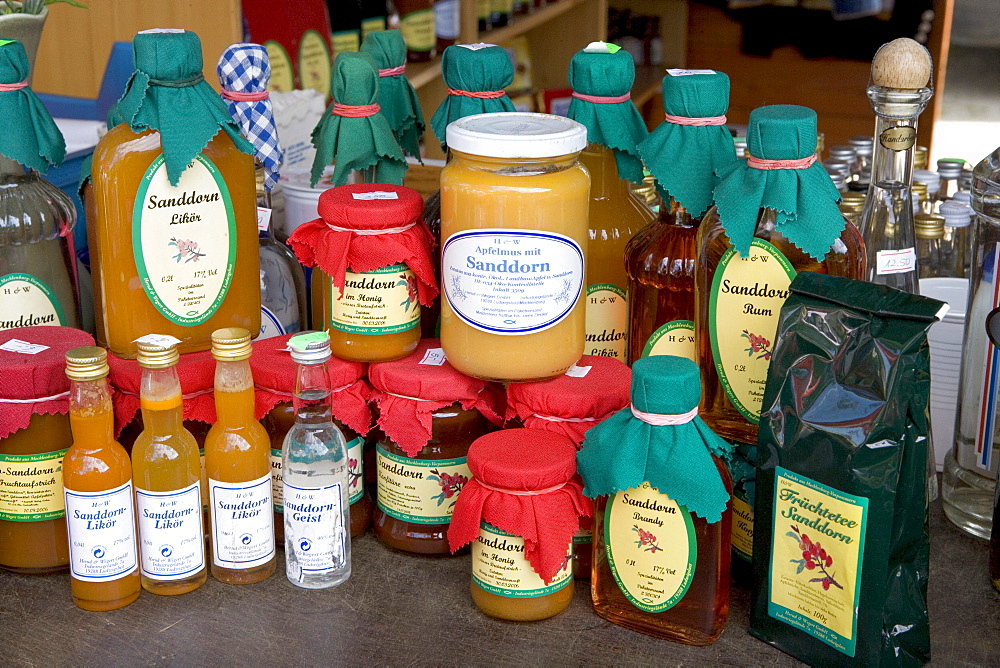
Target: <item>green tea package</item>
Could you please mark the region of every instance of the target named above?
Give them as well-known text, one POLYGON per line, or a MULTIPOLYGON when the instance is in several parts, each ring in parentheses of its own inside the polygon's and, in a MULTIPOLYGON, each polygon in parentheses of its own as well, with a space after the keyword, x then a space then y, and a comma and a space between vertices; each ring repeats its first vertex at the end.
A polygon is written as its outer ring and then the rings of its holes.
POLYGON ((803 271, 790 283, 790 295, 781 310, 765 391, 758 437, 751 634, 811 665, 918 666, 929 660, 929 624, 926 599, 929 551, 927 486, 929 371, 928 328, 948 310, 943 303, 876 284, 803 271))

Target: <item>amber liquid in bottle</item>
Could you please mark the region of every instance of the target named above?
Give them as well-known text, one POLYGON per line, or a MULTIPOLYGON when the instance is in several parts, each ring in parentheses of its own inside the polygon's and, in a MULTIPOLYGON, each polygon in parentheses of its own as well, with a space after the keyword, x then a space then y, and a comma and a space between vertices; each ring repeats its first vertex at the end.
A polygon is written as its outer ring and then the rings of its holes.
MULTIPOLYGON (((719 344, 710 322, 713 284, 720 265, 731 245, 714 206, 706 214, 699 229, 697 246, 700 250, 695 273, 695 310, 697 359, 702 371, 703 393, 698 415, 721 437, 744 443, 756 443, 760 409, 767 364, 758 364, 754 379, 756 403, 746 402, 751 410, 750 419, 735 406, 725 390, 719 367, 727 373, 742 373, 735 366, 716 359, 713 347, 719 344)), ((754 236, 774 247, 786 261, 784 284, 768 283, 763 271, 780 271, 778 259, 773 256, 760 263, 753 261, 753 250, 750 258, 733 257, 730 264, 747 263, 747 268, 729 282, 787 291, 787 286, 796 273, 804 271, 824 273, 856 279, 864 279, 865 255, 860 233, 854 225, 845 219, 846 227, 821 262, 806 254, 775 229, 775 212, 764 207, 759 216, 754 236)), ((749 368, 753 362, 769 361, 775 342, 775 334, 780 307, 784 300, 763 304, 751 297, 739 301, 740 310, 719 314, 720 327, 725 322, 725 335, 741 339, 740 345, 746 347, 746 361, 740 360, 740 365, 749 368), (769 310, 765 321, 757 320, 757 332, 745 323, 746 314, 760 318, 762 310, 769 310), (764 339, 750 339, 757 335, 764 339)))
POLYGON ((661 206, 658 218, 640 231, 625 248, 625 265, 628 276, 629 308, 628 364, 651 354, 672 354, 695 359, 695 349, 692 341, 694 326, 694 278, 698 222, 682 207, 673 202, 661 206))
MULTIPOLYGON (((646 612, 634 606, 625 595, 615 580, 608 559, 606 528, 606 510, 609 497, 603 496, 595 499, 594 520, 594 546, 592 584, 592 594, 595 611, 601 616, 621 626, 676 642, 704 647, 715 641, 724 630, 728 614, 729 601, 731 545, 730 540, 731 514, 728 505, 719 522, 709 524, 702 518, 692 513, 691 518, 697 543, 697 556, 693 578, 687 591, 675 605, 660 612, 646 612)), ((727 490, 731 493, 732 487, 730 477, 724 464, 716 456, 715 463, 727 490)), ((675 536, 663 540, 684 540, 685 536, 675 536)))

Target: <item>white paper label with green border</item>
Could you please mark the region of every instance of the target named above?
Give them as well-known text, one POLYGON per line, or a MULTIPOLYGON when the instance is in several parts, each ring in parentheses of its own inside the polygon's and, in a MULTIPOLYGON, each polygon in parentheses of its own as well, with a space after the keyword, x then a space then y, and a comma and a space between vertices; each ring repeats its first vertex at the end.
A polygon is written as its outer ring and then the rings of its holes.
POLYGON ((465 457, 442 460, 425 460, 406 457, 390 453, 379 444, 376 448, 377 489, 377 504, 382 511, 398 520, 420 524, 449 524, 460 491, 472 476, 465 457))
POLYGON ((749 255, 742 258, 733 246, 726 250, 716 269, 709 297, 708 327, 715 366, 726 396, 743 417, 753 424, 759 424, 765 384, 773 348, 780 310, 789 293, 789 286, 796 273, 792 265, 776 247, 760 239, 752 239, 749 255))
POLYGON ((60 326, 66 323, 64 313, 56 295, 46 284, 34 276, 24 273, 11 273, 0 277, 0 330, 32 326, 60 326))
POLYGON ((663 324, 655 330, 647 341, 641 354, 642 358, 659 355, 671 355, 686 358, 696 362, 695 330, 693 322, 688 320, 677 320, 663 324))
POLYGON ((53 452, 21 455, 11 454, 0 454, 0 520, 24 522, 32 522, 63 518, 65 514, 62 475, 62 463, 66 449, 53 452))
POLYGON ((352 505, 361 499, 364 495, 364 485, 363 452, 364 440, 360 436, 355 438, 347 443, 348 457, 348 473, 349 481, 348 486, 349 504, 352 505))
POLYGON ((868 504, 868 499, 848 494, 777 466, 775 472, 771 558, 768 568, 768 615, 801 630, 852 658, 855 654, 857 633, 857 611, 859 604, 868 504))
POLYGON ((165 318, 178 325, 193 326, 207 321, 220 307, 231 285, 236 259, 235 216, 228 188, 219 170, 203 154, 198 154, 182 174, 176 187, 170 185, 163 156, 155 158, 141 181, 135 201, 132 224, 132 245, 137 271, 146 294, 154 306, 165 318))
POLYGON ((331 329, 352 333, 376 335, 398 333, 418 327, 420 320, 420 308, 416 275, 404 264, 398 264, 365 273, 355 273, 349 270, 345 274, 343 296, 338 287, 330 282, 331 303, 329 325, 331 329))
POLYGON ((609 283, 598 283, 587 286, 586 309, 586 340, 584 354, 616 358, 625 361, 627 340, 628 306, 626 291, 619 286, 609 283))
POLYGON ((551 594, 567 586, 572 580, 572 542, 567 547, 567 555, 563 566, 547 585, 524 557, 524 539, 502 531, 483 521, 478 538, 471 545, 472 581, 488 593, 511 598, 532 598, 551 594))
POLYGON ((267 40, 263 45, 267 52, 271 70, 271 75, 266 89, 270 92, 289 92, 295 88, 293 65, 291 59, 283 46, 275 40, 267 40))
POLYGON ((684 597, 693 579, 697 560, 697 541, 692 520, 687 509, 644 482, 639 487, 616 493, 607 503, 605 513, 605 548, 610 569, 621 591, 636 608, 648 612, 661 612, 674 606, 684 597))

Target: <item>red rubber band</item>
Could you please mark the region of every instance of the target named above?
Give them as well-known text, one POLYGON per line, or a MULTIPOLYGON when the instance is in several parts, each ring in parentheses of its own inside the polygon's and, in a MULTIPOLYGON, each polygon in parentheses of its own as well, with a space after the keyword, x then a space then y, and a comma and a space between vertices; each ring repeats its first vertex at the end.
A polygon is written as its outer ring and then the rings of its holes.
POLYGON ((363 105, 347 105, 334 103, 331 111, 332 115, 349 118, 359 118, 372 116, 379 112, 381 108, 379 104, 363 105))
POLYGON ((386 77, 404 74, 406 69, 406 64, 397 67, 384 69, 379 69, 378 72, 380 77, 386 77))
POLYGON ((688 117, 674 116, 669 114, 665 114, 665 121, 670 123, 679 125, 703 127, 704 126, 718 126, 725 125, 727 118, 725 115, 713 117, 688 117))
POLYGON ((260 92, 243 92, 231 91, 223 89, 220 95, 225 99, 233 101, 243 101, 247 102, 268 100, 270 94, 266 91, 260 92))
POLYGON ((815 163, 816 159, 815 153, 801 159, 779 160, 770 160, 752 157, 748 153, 747 158, 748 166, 755 169, 764 170, 791 169, 805 169, 815 163))
POLYGON ((448 88, 448 94, 453 95, 483 99, 494 99, 502 97, 506 95, 506 91, 502 90, 494 91, 467 91, 448 88))
POLYGON ((631 96, 630 91, 620 96, 597 96, 580 93, 573 91, 572 97, 580 100, 594 103, 605 104, 621 103, 630 100, 631 96))
POLYGON ((22 89, 28 86, 27 80, 25 80, 20 82, 8 84, 0 84, 0 91, 13 91, 22 89))

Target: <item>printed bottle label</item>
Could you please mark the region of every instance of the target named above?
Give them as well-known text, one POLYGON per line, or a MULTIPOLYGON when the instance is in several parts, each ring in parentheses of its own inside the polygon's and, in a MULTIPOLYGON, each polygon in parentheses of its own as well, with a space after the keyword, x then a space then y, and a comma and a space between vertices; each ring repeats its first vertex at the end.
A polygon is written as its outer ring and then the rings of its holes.
POLYGON ((625 362, 627 341, 628 305, 625 289, 610 283, 599 283, 587 286, 586 309, 586 341, 584 354, 616 358, 625 362))
POLYGON ((355 273, 348 270, 345 275, 343 296, 336 284, 330 283, 331 304, 329 325, 331 329, 352 333, 367 334, 387 334, 403 332, 418 327, 420 320, 420 309, 416 275, 404 264, 397 264, 366 273, 355 273))
POLYGON ((768 585, 768 615, 802 630, 850 657, 855 655, 858 611, 868 505, 868 499, 848 494, 777 466, 775 473, 773 520, 768 585))
POLYGON ((436 36, 442 39, 449 40, 458 38, 460 33, 460 4, 459 0, 439 0, 434 3, 433 9, 435 22, 435 30, 436 36))
POLYGON ((149 578, 157 580, 175 580, 193 576, 205 567, 204 537, 202 524, 201 485, 199 481, 183 489, 170 492, 157 492, 136 488, 136 505, 138 516, 140 553, 142 573, 149 578))
POLYGON ((572 539, 572 545, 591 545, 593 542, 593 532, 592 527, 588 529, 579 529, 574 535, 572 539))
POLYGON ((744 493, 740 490, 733 493, 732 500, 732 547, 737 556, 748 562, 752 562, 753 546, 753 529, 754 525, 753 508, 749 503, 744 493))
POLYGON ((689 511, 645 482, 639 487, 616 493, 607 503, 605 514, 605 548, 610 569, 622 593, 638 609, 649 612, 661 612, 674 606, 684 597, 693 579, 697 560, 697 540, 689 511))
POLYGON ((398 520, 421 524, 444 524, 449 523, 460 491, 472 476, 465 457, 443 460, 420 460, 392 454, 380 445, 376 446, 377 489, 377 504, 382 511, 398 520))
POLYGON ((361 40, 359 30, 334 31, 331 35, 331 44, 335 55, 344 52, 359 52, 361 40))
POLYGON ((272 498, 273 511, 276 513, 283 513, 283 480, 282 476, 283 458, 282 450, 272 448, 270 451, 272 498))
POLYGON ((332 67, 331 54, 323 37, 316 30, 308 30, 303 33, 299 46, 298 70, 300 87, 317 90, 325 96, 329 96, 332 67))
POLYGON ((46 284, 30 274, 22 273, 11 273, 0 277, 0 330, 43 325, 61 326, 65 324, 65 316, 57 297, 46 284))
POLYGON ((267 40, 263 45, 267 52, 271 70, 271 75, 267 87, 268 92, 288 92, 295 89, 293 64, 287 52, 281 44, 273 40, 267 40))
POLYGON ((916 140, 916 129, 911 126, 897 126, 885 130, 880 134, 879 139, 880 144, 885 148, 895 151, 902 151, 911 149, 914 145, 916 140))
POLYGON ((0 455, 0 520, 24 522, 31 522, 58 519, 65 516, 65 506, 63 493, 62 462, 67 449, 52 452, 26 455, 0 455))
POLYGON ((345 531, 344 509, 342 505, 342 488, 339 483, 320 488, 303 488, 292 485, 285 481, 283 495, 285 507, 284 522, 286 549, 290 544, 293 549, 299 577, 322 575, 342 566, 346 550, 345 543, 349 532, 345 531))
POLYGON ((472 581, 486 592, 510 598, 531 598, 551 594, 567 586, 572 580, 572 543, 568 547, 566 559, 562 568, 547 585, 524 557, 524 539, 502 531, 483 521, 478 538, 471 545, 472 571, 472 581))
POLYGON ((697 352, 695 344, 695 337, 694 322, 686 320, 677 320, 666 323, 655 330, 646 343, 641 354, 641 358, 657 355, 672 355, 689 359, 697 362, 697 352))
POLYGON ((709 332, 715 366, 726 396, 743 417, 753 424, 759 424, 767 373, 770 363, 780 310, 789 293, 789 286, 796 273, 790 262, 771 244, 760 239, 752 239, 749 256, 743 257, 731 246, 723 256, 714 274, 709 302, 709 332))
POLYGON ((261 324, 260 333, 255 340, 260 340, 283 335, 287 333, 275 314, 265 306, 261 306, 261 324))
POLYGON ((209 478, 213 555, 213 561, 216 566, 233 569, 244 569, 256 567, 264 564, 274 557, 275 546, 271 492, 272 477, 270 473, 255 480, 236 483, 221 482, 209 478))
POLYGON ((445 242, 442 252, 442 285, 449 306, 462 321, 479 330, 502 335, 524 335, 544 330, 554 326, 566 318, 577 304, 583 290, 584 258, 580 246, 570 237, 558 234, 526 230, 482 229, 455 233, 445 242))
POLYGON ((147 170, 140 184, 133 211, 132 238, 133 253, 139 277, 146 295, 154 306, 165 318, 178 325, 191 326, 205 322, 217 311, 228 293, 235 269, 236 243, 235 217, 229 191, 220 172, 204 155, 199 154, 182 174, 176 187, 170 185, 163 156, 158 156, 147 170))
POLYGON ((876 256, 876 275, 900 274, 915 271, 916 267, 916 256, 915 249, 911 247, 906 249, 877 251, 876 256))
POLYGON ((380 16, 362 19, 361 24, 362 40, 366 38, 370 33, 386 30, 386 22, 384 17, 380 16))
POLYGON ((364 441, 361 437, 357 437, 347 443, 348 455, 348 475, 349 481, 348 486, 349 500, 349 504, 352 505, 362 498, 364 494, 363 445, 364 447, 364 441))
POLYGON ((430 8, 411 12, 401 17, 399 28, 409 51, 428 51, 436 46, 434 14, 430 8))
POLYGON ((135 520, 132 484, 131 480, 116 488, 100 492, 80 492, 64 489, 71 573, 74 578, 87 582, 103 582, 118 579, 134 572, 138 567, 135 520))

